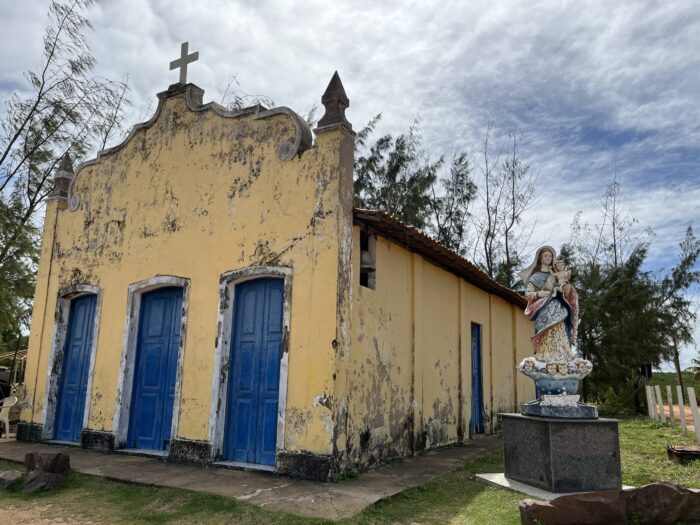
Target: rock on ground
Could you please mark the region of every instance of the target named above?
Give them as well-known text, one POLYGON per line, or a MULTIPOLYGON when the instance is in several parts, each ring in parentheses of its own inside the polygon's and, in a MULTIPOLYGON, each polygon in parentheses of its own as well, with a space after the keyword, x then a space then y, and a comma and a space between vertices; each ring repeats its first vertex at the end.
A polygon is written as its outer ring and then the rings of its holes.
POLYGON ((632 523, 638 524, 671 525, 679 522, 700 523, 700 493, 669 483, 656 483, 630 490, 591 492, 562 496, 549 502, 526 499, 520 502, 521 524, 526 525, 571 525, 575 524, 588 525, 612 525, 632 523))
POLYGON ((18 470, 10 470, 8 471, 0 472, 0 487, 5 488, 7 487, 23 476, 22 472, 18 470))
POLYGON ((22 492, 35 492, 49 490, 59 487, 65 482, 67 475, 70 471, 70 459, 68 455, 63 453, 30 453, 25 456, 25 465, 29 473, 22 483, 21 488, 22 492))

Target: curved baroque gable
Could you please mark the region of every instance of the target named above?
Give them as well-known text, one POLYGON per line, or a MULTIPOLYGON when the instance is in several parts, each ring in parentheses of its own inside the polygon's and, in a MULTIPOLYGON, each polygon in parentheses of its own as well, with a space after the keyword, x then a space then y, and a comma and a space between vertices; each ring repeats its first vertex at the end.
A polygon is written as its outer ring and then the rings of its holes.
POLYGON ((126 146, 138 132, 151 128, 159 119, 164 106, 165 100, 184 91, 186 106, 190 111, 201 113, 211 111, 222 118, 239 118, 253 116, 253 120, 267 119, 279 115, 285 115, 290 119, 295 131, 294 140, 281 140, 277 146, 277 155, 280 161, 290 161, 312 147, 312 136, 310 128, 304 119, 288 107, 280 107, 268 109, 261 105, 257 105, 235 111, 230 111, 218 103, 212 102, 201 104, 203 91, 192 83, 185 86, 173 85, 169 90, 158 94, 159 103, 154 114, 148 121, 136 124, 126 138, 118 145, 98 152, 95 158, 82 163, 76 170, 76 174, 69 187, 68 202, 70 211, 76 211, 80 205, 80 196, 75 190, 77 181, 85 167, 99 164, 103 157, 117 152, 126 146))

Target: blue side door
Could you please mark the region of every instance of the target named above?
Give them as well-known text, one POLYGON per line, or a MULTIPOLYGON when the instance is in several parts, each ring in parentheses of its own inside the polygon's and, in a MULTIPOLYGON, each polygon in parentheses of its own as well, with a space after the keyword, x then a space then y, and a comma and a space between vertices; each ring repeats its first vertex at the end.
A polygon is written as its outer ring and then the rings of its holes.
POLYGON ((182 288, 163 288, 142 295, 135 361, 134 379, 127 447, 132 448, 156 450, 169 450, 177 368, 178 349, 180 344, 182 288))
POLYGON ((56 413, 54 428, 54 438, 57 440, 79 442, 81 434, 86 400, 90 355, 92 346, 96 295, 86 295, 71 301, 67 334, 65 343, 59 390, 57 398, 56 413))
POLYGON ((275 465, 280 360, 283 331, 283 279, 258 279, 238 284, 235 289, 230 366, 223 454, 224 459, 248 463, 275 465))
POLYGON ((470 435, 484 433, 484 417, 483 394, 482 360, 481 343, 481 326, 472 322, 471 329, 471 360, 472 372, 471 405, 470 435))

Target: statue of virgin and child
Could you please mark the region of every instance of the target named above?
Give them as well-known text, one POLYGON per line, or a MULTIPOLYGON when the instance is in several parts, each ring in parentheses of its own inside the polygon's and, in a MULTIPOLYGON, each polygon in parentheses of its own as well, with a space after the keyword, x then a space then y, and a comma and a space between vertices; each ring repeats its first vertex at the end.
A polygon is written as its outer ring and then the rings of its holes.
POLYGON ((590 361, 577 357, 572 349, 576 339, 579 312, 577 291, 570 282, 571 272, 567 269, 565 259, 557 259, 555 250, 549 246, 543 246, 537 250, 533 263, 519 274, 526 287, 525 297, 527 301, 525 312, 526 317, 534 322, 534 336, 532 340, 535 356, 525 358, 518 366, 518 370, 535 381, 537 396, 536 403, 540 403, 547 397, 547 403, 569 405, 578 403, 578 396, 574 396, 578 388, 579 381, 591 372, 592 366, 590 361), (551 396, 560 396, 556 401, 551 396))

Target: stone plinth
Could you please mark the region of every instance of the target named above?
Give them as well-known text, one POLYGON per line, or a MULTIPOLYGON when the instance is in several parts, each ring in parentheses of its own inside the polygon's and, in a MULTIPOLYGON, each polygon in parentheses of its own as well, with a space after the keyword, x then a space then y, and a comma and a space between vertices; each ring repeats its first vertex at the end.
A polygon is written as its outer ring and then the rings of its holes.
POLYGON ((516 414, 502 414, 506 477, 551 492, 562 493, 622 489, 619 447, 618 421, 609 419, 582 420, 533 417, 516 414))

